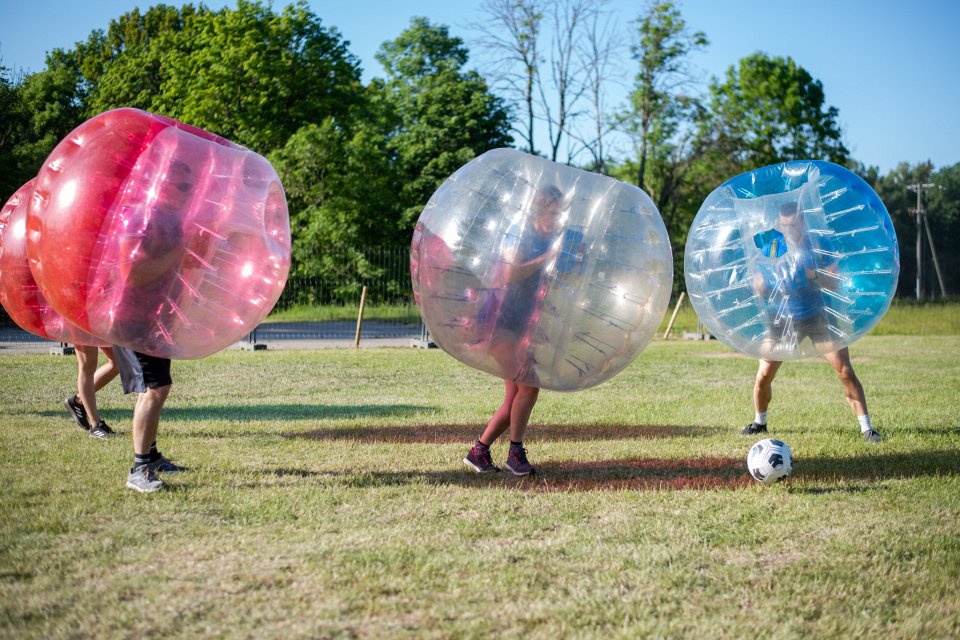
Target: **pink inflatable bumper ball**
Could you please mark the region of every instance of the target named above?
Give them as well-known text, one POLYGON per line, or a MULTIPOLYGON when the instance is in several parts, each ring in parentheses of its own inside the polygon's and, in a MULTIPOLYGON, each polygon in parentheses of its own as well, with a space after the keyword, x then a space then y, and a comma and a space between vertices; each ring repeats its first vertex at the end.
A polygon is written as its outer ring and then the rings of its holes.
POLYGON ((101 114, 80 126, 55 148, 40 171, 27 221, 29 261, 42 291, 54 308, 81 327, 112 342, 157 356, 180 359, 201 358, 227 347, 254 329, 270 311, 281 294, 290 268, 291 244, 288 212, 283 189, 276 172, 266 159, 239 145, 171 119, 132 109, 119 109, 101 114))
POLYGON ((26 248, 26 222, 28 203, 33 191, 35 178, 19 188, 0 210, 0 303, 14 322, 24 330, 46 339, 81 344, 101 346, 108 344, 90 335, 64 320, 62 316, 52 309, 41 294, 29 266, 26 248))

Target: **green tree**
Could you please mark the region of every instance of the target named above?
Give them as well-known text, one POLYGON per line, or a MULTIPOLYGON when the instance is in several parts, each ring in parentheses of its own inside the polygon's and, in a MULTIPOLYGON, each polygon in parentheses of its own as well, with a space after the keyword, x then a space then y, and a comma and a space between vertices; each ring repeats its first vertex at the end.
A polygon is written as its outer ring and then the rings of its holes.
MULTIPOLYGON (((270 155, 270 159, 282 177, 290 208, 293 239, 293 274, 303 276, 325 275, 326 279, 342 282, 341 289, 330 292, 334 298, 352 293, 362 280, 377 275, 362 250, 366 246, 397 244, 396 223, 395 181, 386 148, 386 136, 374 125, 363 123, 350 132, 331 117, 318 124, 306 125, 292 136, 284 147, 270 155)), ((318 299, 301 302, 330 302, 318 299)))
POLYGON ((85 42, 76 44, 76 53, 86 99, 84 116, 88 118, 107 110, 121 106, 132 107, 152 111, 159 110, 158 98, 169 79, 169 70, 162 64, 171 52, 174 59, 182 53, 182 39, 177 36, 185 30, 193 32, 192 20, 198 15, 209 11, 201 6, 199 10, 187 3, 179 9, 161 4, 149 8, 145 14, 136 9, 111 21, 106 34, 99 30, 94 31, 85 42))
POLYGON ((429 198, 439 185, 460 166, 489 149, 508 145, 512 141, 509 132, 509 115, 501 99, 494 95, 478 72, 463 70, 468 60, 468 52, 459 38, 451 37, 446 26, 431 24, 426 18, 413 18, 410 26, 397 39, 383 43, 376 57, 386 71, 386 80, 374 82, 371 90, 380 93, 390 112, 384 119, 391 125, 390 148, 395 157, 397 175, 400 181, 399 198, 401 209, 399 224, 405 234, 411 232, 416 219, 429 198))
MULTIPOLYGON (((648 5, 644 13, 634 22, 638 32, 630 53, 639 66, 627 107, 613 117, 618 129, 627 134, 633 143, 635 156, 619 164, 612 174, 623 180, 635 183, 650 194, 663 218, 671 240, 676 267, 682 270, 683 252, 688 228, 702 200, 698 186, 691 173, 697 170, 696 161, 702 154, 706 142, 697 136, 698 125, 705 117, 705 108, 692 92, 696 80, 687 60, 691 54, 705 48, 709 41, 703 32, 690 30, 677 7, 671 2, 655 2, 648 5)), ((682 279, 675 279, 675 287, 681 288, 682 279)))
POLYGON ((20 153, 20 147, 27 122, 22 106, 21 85, 8 68, 0 64, 0 206, 24 183, 32 177, 29 169, 25 168, 20 153))
MULTIPOLYGON (((933 175, 931 182, 938 186, 930 192, 926 206, 932 239, 936 248, 942 274, 945 281, 946 295, 953 296, 960 295, 960 253, 956 249, 960 244, 960 161, 950 166, 938 169, 933 175)), ((927 291, 933 291, 932 285, 927 291)))
POLYGON ((637 155, 636 184, 642 189, 647 189, 649 181, 662 181, 663 164, 672 165, 670 160, 683 145, 677 138, 698 112, 698 102, 682 92, 690 86, 692 78, 687 59, 690 54, 706 47, 709 41, 703 32, 690 32, 679 11, 672 2, 659 2, 650 5, 642 16, 634 21, 638 31, 636 44, 631 47, 632 58, 639 66, 633 89, 629 96, 629 107, 616 116, 620 127, 633 140, 637 155))
POLYGON ((826 104, 822 83, 789 57, 774 57, 758 52, 741 59, 738 64, 729 68, 723 81, 714 80, 710 86, 710 119, 702 131, 713 151, 711 161, 731 176, 750 169, 785 161, 808 158, 827 160, 844 165, 848 163, 848 151, 842 142, 837 109, 826 104))
POLYGON ((72 53, 55 50, 48 54, 44 71, 23 77, 13 88, 15 98, 12 112, 6 115, 18 127, 9 138, 15 166, 13 174, 21 184, 36 174, 54 146, 82 121, 82 103, 79 91, 79 75, 75 57, 72 53))
POLYGON ((213 12, 186 5, 179 11, 160 5, 141 15, 136 10, 111 23, 107 36, 96 32, 81 50, 86 54, 79 64, 90 87, 89 114, 120 106, 133 106, 169 116, 209 130, 264 154, 283 146, 298 128, 330 117, 345 118, 362 97, 359 64, 336 29, 327 29, 303 2, 287 6, 280 14, 259 2, 239 1, 236 8, 213 12))
MULTIPOLYGON (((913 165, 903 162, 882 177, 876 167, 858 167, 857 171, 876 191, 885 205, 893 221, 897 235, 901 259, 901 273, 898 289, 898 296, 910 298, 916 295, 917 253, 916 246, 918 237, 917 220, 910 212, 917 207, 917 192, 909 189, 910 185, 934 183, 933 189, 925 189, 922 204, 926 211, 927 222, 937 255, 947 294, 957 295, 960 291, 960 256, 950 248, 960 245, 960 163, 936 170, 930 161, 913 165)), ((940 294, 940 287, 931 256, 929 241, 924 230, 921 250, 923 262, 921 290, 925 298, 940 294)))

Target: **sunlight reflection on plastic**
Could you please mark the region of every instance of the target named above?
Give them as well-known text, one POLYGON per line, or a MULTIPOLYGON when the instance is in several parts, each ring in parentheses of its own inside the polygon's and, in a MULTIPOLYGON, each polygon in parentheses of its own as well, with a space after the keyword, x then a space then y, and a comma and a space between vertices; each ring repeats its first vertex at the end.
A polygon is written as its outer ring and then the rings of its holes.
POLYGON ((899 271, 898 245, 891 219, 876 193, 857 175, 833 163, 818 161, 794 161, 751 171, 727 181, 709 195, 698 212, 688 236, 684 262, 686 289, 701 321, 715 337, 743 354, 771 360, 790 360, 827 353, 846 347, 868 332, 885 314, 895 293, 899 271))
POLYGON ((85 345, 106 346, 108 343, 85 332, 68 322, 49 305, 40 292, 29 266, 26 239, 26 221, 28 204, 34 188, 35 179, 31 179, 16 192, 0 210, 0 303, 14 322, 24 330, 46 339, 85 345))
POLYGON ((278 176, 267 160, 249 150, 210 133, 163 117, 132 109, 119 109, 101 114, 80 126, 55 148, 40 171, 26 222, 30 265, 46 299, 71 322, 109 341, 160 357, 199 358, 221 350, 250 332, 271 311, 285 284, 290 264, 291 239, 286 201, 278 176))
POLYGON ((600 175, 578 170, 510 149, 498 149, 484 154, 457 170, 434 194, 419 218, 411 248, 411 271, 415 300, 431 335, 440 347, 463 363, 508 380, 554 390, 577 390, 597 385, 623 369, 640 353, 656 332, 668 303, 672 282, 672 256, 665 226, 651 199, 638 188, 600 175))

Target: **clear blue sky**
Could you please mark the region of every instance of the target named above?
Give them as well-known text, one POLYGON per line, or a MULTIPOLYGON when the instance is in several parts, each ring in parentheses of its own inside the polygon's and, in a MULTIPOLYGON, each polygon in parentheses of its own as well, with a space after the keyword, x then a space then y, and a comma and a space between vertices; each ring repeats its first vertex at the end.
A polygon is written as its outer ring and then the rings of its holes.
MULTIPOLYGON (((888 0, 805 0, 801 2, 772 2, 768 0, 688 0, 678 3, 691 29, 705 31, 711 43, 706 52, 691 59, 707 77, 720 75, 742 57, 758 50, 774 55, 790 56, 824 84, 828 104, 838 107, 845 141, 855 157, 886 172, 902 161, 914 163, 930 159, 938 168, 960 162, 960 2, 952 0, 916 0, 907 3, 888 0)), ((31 73, 42 69, 47 50, 70 47, 97 28, 106 29, 110 20, 138 6, 143 9, 159 2, 123 0, 0 0, 0 58, 5 66, 31 73)), ((310 7, 327 25, 337 27, 361 61, 366 79, 382 73, 373 56, 381 42, 396 37, 408 24, 411 16, 422 15, 448 26, 470 46, 477 35, 467 25, 480 18, 480 0, 311 0, 310 7)), ((642 1, 612 0, 610 5, 624 27, 639 13, 642 1)), ((628 59, 624 63, 625 79, 630 80, 633 72, 628 59)), ((236 3, 210 0, 208 6, 215 8, 236 3)), ((626 93, 621 89, 611 95, 618 103, 626 93)), ((168 0, 167 4, 180 5, 180 0, 168 0)), ((273 7, 282 7, 287 2, 274 2, 273 7)))

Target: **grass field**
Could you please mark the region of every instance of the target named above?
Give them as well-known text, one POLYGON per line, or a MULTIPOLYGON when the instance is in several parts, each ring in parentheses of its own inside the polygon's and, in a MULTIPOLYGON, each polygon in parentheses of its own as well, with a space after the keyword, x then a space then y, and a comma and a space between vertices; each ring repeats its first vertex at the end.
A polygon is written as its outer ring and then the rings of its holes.
MULTIPOLYGON (((460 461, 499 399, 501 384, 435 350, 401 349, 224 352, 205 360, 174 363, 175 385, 161 424, 160 449, 192 471, 167 478, 171 489, 157 495, 139 495, 123 487, 131 457, 129 427, 133 401, 113 386, 100 393, 103 413, 122 436, 106 443, 84 436, 60 407, 74 380, 74 360, 48 356, 0 356, 0 638, 209 637, 240 638, 706 637, 945 638, 960 635, 960 335, 870 335, 851 349, 877 427, 887 438, 879 445, 865 444, 829 366, 819 361, 790 362, 780 371, 770 416, 773 434, 787 441, 795 455, 793 477, 769 487, 751 481, 743 464, 750 443, 735 432, 752 418, 751 392, 756 363, 715 342, 657 340, 623 373, 594 389, 572 394, 543 392, 526 444, 541 475, 533 479, 471 474, 460 461)), ((912 311, 921 333, 937 333, 921 308, 912 311)))

